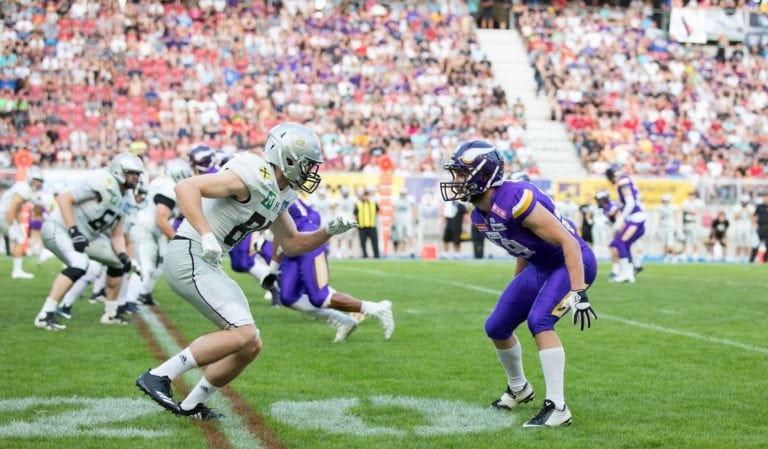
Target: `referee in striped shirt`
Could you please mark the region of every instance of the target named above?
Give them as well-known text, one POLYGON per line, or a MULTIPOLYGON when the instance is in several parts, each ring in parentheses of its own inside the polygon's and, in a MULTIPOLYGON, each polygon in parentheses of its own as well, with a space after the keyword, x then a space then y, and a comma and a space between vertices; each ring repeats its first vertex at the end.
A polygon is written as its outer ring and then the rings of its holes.
POLYGON ((379 209, 377 204, 371 197, 371 192, 365 188, 360 199, 356 204, 354 211, 358 224, 358 231, 363 258, 368 258, 367 245, 367 241, 370 240, 372 245, 374 258, 379 258, 378 237, 376 222, 379 209))

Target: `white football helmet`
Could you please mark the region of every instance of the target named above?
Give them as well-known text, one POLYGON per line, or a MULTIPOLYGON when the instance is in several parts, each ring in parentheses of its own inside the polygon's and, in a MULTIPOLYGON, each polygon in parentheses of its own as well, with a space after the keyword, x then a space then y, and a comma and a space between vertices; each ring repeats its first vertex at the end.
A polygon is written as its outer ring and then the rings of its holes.
POLYGON ((38 180, 41 188, 44 183, 44 177, 42 172, 39 167, 34 166, 29 168, 26 179, 30 186, 37 189, 33 182, 38 180))
POLYGON ((290 122, 278 125, 270 130, 266 143, 264 152, 267 161, 279 168, 292 189, 312 193, 317 189, 321 181, 321 176, 317 173, 319 165, 323 162, 318 135, 303 125, 290 122))
POLYGON ((110 164, 109 171, 119 183, 129 189, 134 189, 138 181, 137 179, 136 183, 127 183, 127 174, 134 173, 140 176, 144 171, 143 162, 136 156, 130 153, 124 152, 113 158, 110 164))
POLYGON ((173 159, 168 161, 165 167, 165 174, 171 178, 175 184, 186 178, 193 176, 193 171, 189 164, 185 161, 181 159, 173 159))

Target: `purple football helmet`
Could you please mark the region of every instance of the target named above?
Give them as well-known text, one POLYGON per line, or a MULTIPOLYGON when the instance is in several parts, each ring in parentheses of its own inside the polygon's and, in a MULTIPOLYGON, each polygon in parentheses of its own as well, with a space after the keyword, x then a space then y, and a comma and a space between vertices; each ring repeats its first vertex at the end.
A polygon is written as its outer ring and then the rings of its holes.
POLYGON ((617 177, 621 176, 621 167, 617 164, 612 164, 606 169, 605 174, 607 179, 611 184, 615 184, 617 177))
POLYGON ((449 171, 452 176, 452 181, 439 183, 444 201, 468 200, 473 196, 486 192, 489 188, 499 186, 503 181, 503 174, 504 162, 498 149, 488 142, 477 140, 462 143, 454 152, 450 161, 444 165, 444 169, 449 171))
POLYGON ((215 165, 215 151, 206 145, 198 145, 193 147, 189 154, 189 160, 195 174, 207 174, 215 165))

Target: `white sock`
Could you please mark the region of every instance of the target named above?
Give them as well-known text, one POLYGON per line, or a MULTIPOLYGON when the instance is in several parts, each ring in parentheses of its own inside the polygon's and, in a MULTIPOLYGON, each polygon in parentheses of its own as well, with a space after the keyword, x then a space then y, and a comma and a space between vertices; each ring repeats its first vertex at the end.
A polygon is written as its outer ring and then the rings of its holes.
POLYGON ((117 300, 105 300, 104 305, 105 314, 110 317, 114 317, 117 313, 117 309, 119 305, 117 300))
POLYGON ((523 369, 522 358, 522 349, 518 340, 513 347, 508 349, 502 349, 496 348, 497 355, 506 373, 508 385, 513 392, 519 391, 524 387, 527 382, 523 369))
POLYGON ((552 401, 558 409, 562 409, 565 404, 564 393, 564 378, 565 356, 563 347, 558 347, 539 351, 539 355, 546 386, 546 398, 552 401))
POLYGON ((364 315, 368 316, 373 315, 378 312, 379 308, 379 307, 378 303, 373 302, 369 301, 361 301, 361 304, 362 303, 360 312, 364 315))
POLYGON ((620 265, 618 262, 612 264, 612 268, 611 273, 615 275, 619 275, 621 271, 620 270, 620 265))
MULTIPOLYGON (((93 292, 95 293, 100 291, 106 288, 106 270, 102 264, 99 273, 96 277, 93 283, 93 292)), ((90 263, 94 263, 94 261, 90 261, 90 263)))
POLYGON ((202 377, 193 389, 181 403, 180 406, 183 410, 192 410, 199 404, 203 403, 218 390, 218 388, 209 383, 205 377, 202 377))
POLYGON ((16 257, 14 258, 13 259, 13 271, 14 273, 23 272, 23 268, 22 265, 23 259, 20 257, 16 257))
POLYGON ((56 311, 58 307, 58 303, 54 300, 49 297, 47 297, 41 310, 38 316, 42 318, 49 312, 54 312, 56 311))
POLYGON ((270 272, 269 267, 265 264, 257 261, 254 265, 248 272, 257 279, 261 283, 264 279, 270 272))
POLYGON ((198 366, 189 348, 185 348, 184 350, 166 361, 158 367, 150 370, 150 374, 158 376, 167 376, 172 380, 174 379, 183 373, 198 366))
POLYGON ((129 275, 124 273, 121 282, 121 286, 118 295, 118 304, 121 306, 126 303, 129 283, 129 275))

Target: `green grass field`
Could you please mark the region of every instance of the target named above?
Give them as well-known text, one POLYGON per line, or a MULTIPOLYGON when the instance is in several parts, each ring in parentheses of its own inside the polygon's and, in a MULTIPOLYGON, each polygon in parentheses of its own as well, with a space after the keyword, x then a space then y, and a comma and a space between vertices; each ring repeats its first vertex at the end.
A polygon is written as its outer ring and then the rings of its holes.
MULTIPOLYGON (((518 331, 524 350, 527 377, 539 393, 536 401, 509 413, 487 410, 488 404, 503 392, 506 379, 483 329, 484 320, 513 272, 512 261, 331 261, 332 286, 365 300, 392 299, 397 326, 392 342, 384 342, 376 320, 367 319, 345 344, 332 344, 333 328, 287 309, 273 309, 261 297, 263 292, 250 277, 236 275, 251 302, 265 344, 261 356, 232 385, 279 442, 264 445, 291 448, 572 448, 768 448, 768 413, 764 404, 768 385, 768 334, 765 323, 768 313, 765 266, 709 265, 649 265, 634 285, 609 285, 605 265, 589 295, 600 317, 592 328, 581 333, 566 319, 557 326, 566 350, 566 397, 574 419, 572 427, 556 429, 524 429, 519 426, 537 412, 545 393, 538 357, 527 327, 518 331)), ((75 316, 64 333, 36 330, 31 324, 60 265, 53 260, 41 268, 27 266, 37 277, 31 281, 11 281, 9 258, 0 261, 2 344, 0 348, 0 448, 210 448, 203 426, 160 410, 134 387, 135 377, 157 363, 136 325, 113 327, 97 324, 103 308, 81 299, 74 307, 75 316)), ((188 341, 215 328, 181 299, 174 296, 161 280, 156 295, 162 310, 188 341)), ((256 447, 255 440, 242 439, 242 424, 235 415, 220 423, 228 447, 256 447)))

